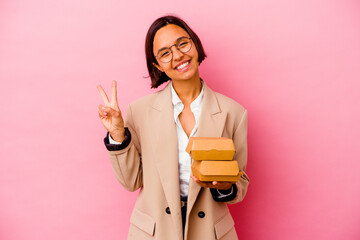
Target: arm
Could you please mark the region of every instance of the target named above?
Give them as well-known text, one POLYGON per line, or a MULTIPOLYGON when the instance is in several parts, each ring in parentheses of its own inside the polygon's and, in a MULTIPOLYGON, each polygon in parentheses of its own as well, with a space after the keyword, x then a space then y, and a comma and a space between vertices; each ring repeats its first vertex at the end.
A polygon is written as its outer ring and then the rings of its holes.
POLYGON ((135 131, 134 123, 133 123, 131 107, 129 106, 126 114, 125 123, 125 139, 120 145, 110 144, 107 136, 104 140, 106 145, 113 170, 117 179, 126 190, 130 191, 134 191, 142 187, 142 167, 141 160, 140 147, 137 135, 135 131))
POLYGON ((237 188, 237 192, 235 198, 230 201, 226 202, 230 204, 231 204, 239 202, 243 200, 246 194, 249 182, 249 178, 245 172, 247 163, 247 123, 248 117, 247 110, 245 110, 244 114, 241 120, 234 133, 233 138, 234 143, 236 151, 234 157, 234 159, 238 161, 239 168, 243 173, 243 174, 240 178, 235 184, 237 188))
POLYGON ((115 79, 112 83, 111 96, 110 102, 103 88, 99 85, 97 87, 103 99, 105 106, 99 104, 99 116, 103 125, 108 132, 108 136, 104 140, 110 159, 116 177, 123 187, 130 191, 134 191, 142 186, 142 177, 141 154, 139 142, 137 136, 130 106, 128 108, 125 121, 123 120, 117 100, 117 85, 115 79), (122 144, 111 144, 109 141, 109 135, 117 142, 122 144))

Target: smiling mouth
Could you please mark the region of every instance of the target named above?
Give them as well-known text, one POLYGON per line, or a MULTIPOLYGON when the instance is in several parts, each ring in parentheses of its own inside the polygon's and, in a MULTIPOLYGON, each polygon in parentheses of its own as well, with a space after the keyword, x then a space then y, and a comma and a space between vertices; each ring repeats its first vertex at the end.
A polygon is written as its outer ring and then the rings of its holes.
POLYGON ((181 70, 185 68, 190 64, 190 60, 182 64, 175 68, 177 70, 181 70))

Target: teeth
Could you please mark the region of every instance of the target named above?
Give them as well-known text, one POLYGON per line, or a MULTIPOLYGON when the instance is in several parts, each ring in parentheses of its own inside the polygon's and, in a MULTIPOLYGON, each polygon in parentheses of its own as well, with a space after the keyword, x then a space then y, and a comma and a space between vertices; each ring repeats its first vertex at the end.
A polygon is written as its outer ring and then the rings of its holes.
POLYGON ((187 66, 189 63, 190 62, 187 62, 177 67, 178 70, 180 70, 187 66))

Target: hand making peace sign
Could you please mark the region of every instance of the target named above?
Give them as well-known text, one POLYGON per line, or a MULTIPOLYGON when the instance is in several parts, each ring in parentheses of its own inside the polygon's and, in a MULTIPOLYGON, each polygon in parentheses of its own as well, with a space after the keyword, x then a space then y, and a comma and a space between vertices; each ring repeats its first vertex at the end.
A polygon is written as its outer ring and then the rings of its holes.
POLYGON ((98 110, 99 116, 103 125, 110 134, 113 140, 118 142, 122 142, 125 138, 125 134, 124 123, 118 104, 117 97, 117 84, 114 79, 112 82, 111 94, 111 98, 110 102, 104 90, 100 84, 97 87, 104 101, 104 105, 99 105, 98 110))

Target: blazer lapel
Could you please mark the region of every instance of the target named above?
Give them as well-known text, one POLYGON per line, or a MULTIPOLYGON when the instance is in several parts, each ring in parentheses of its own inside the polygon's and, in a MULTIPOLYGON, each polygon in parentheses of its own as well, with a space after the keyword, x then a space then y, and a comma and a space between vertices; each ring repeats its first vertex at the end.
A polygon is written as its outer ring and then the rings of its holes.
MULTIPOLYGON (((221 112, 221 110, 214 92, 204 84, 204 96, 201 115, 200 117, 198 131, 197 129, 196 137, 222 137, 222 135, 226 119, 226 113, 221 112)), ((188 204, 187 215, 189 215, 199 193, 201 188, 197 183, 190 179, 189 185, 188 204)))
MULTIPOLYGON (((177 226, 181 226, 180 188, 179 183, 178 156, 178 143, 176 127, 173 112, 173 107, 171 95, 171 90, 170 86, 171 82, 161 91, 157 93, 158 95, 153 105, 151 120, 154 121, 154 134, 152 142, 156 165, 161 182, 168 205, 170 207, 172 219, 176 227, 177 226)), ((179 227, 177 235, 182 237, 182 229, 179 227)))

